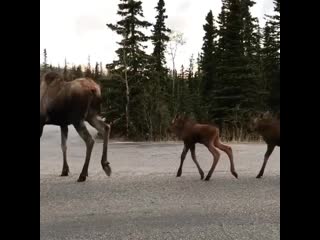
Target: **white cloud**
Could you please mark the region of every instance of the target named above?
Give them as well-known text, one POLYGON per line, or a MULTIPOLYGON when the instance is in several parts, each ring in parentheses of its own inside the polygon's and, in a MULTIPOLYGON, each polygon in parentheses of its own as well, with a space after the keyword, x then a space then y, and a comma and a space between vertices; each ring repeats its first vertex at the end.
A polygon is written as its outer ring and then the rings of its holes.
MULTIPOLYGON (((91 59, 92 65, 96 62, 110 63, 116 58, 115 51, 118 47, 116 43, 120 38, 106 27, 106 23, 115 23, 119 18, 116 13, 118 9, 119 0, 41 0, 40 4, 40 52, 42 56, 43 48, 47 49, 49 63, 63 65, 65 56, 69 63, 80 64, 86 64, 89 54, 91 59)), ((216 19, 221 9, 221 0, 199 0, 195 1, 187 0, 165 0, 168 17, 166 23, 170 29, 183 32, 187 42, 180 50, 177 60, 178 69, 182 63, 187 66, 189 57, 193 54, 196 58, 197 53, 200 51, 204 32, 202 26, 205 21, 205 16, 211 8, 216 19)), ((264 24, 263 15, 272 13, 273 9, 273 0, 257 0, 257 4, 253 7, 252 12, 254 16, 259 17, 260 25, 264 24)), ((155 7, 157 4, 158 0, 148 0, 143 2, 144 17, 153 24, 156 13, 155 7)))

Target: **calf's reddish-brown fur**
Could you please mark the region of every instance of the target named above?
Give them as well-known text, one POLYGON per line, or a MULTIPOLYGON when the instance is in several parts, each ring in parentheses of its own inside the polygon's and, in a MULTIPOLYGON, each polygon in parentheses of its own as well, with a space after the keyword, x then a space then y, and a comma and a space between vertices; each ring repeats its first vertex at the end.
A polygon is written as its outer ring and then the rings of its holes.
POLYGON ((211 125, 203 124, 199 124, 183 116, 178 115, 171 121, 170 131, 176 134, 179 139, 183 140, 184 144, 184 148, 181 155, 181 159, 180 166, 177 173, 177 177, 180 177, 182 174, 182 169, 185 158, 189 150, 191 151, 191 155, 193 160, 197 167, 199 172, 202 180, 204 177, 204 173, 199 164, 196 158, 195 149, 195 144, 198 143, 205 145, 213 156, 213 164, 206 177, 205 180, 209 181, 220 158, 220 154, 217 148, 223 151, 228 155, 230 162, 230 168, 231 172, 234 177, 238 178, 238 174, 236 173, 233 158, 232 147, 225 145, 220 142, 219 131, 217 127, 211 125))
POLYGON ((266 114, 262 114, 258 117, 254 118, 250 125, 250 130, 255 131, 260 134, 267 145, 267 150, 265 154, 263 164, 256 178, 260 178, 262 177, 269 158, 273 151, 276 146, 280 147, 280 118, 279 116, 275 118, 270 115, 269 113, 264 113, 266 114))

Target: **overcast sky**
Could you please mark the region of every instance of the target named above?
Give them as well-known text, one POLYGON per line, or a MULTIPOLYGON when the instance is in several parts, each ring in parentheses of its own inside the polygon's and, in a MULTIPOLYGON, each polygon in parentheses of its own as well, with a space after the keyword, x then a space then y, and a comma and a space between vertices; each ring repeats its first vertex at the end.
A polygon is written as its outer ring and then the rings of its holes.
MULTIPOLYGON (((69 64, 87 64, 89 54, 92 66, 96 62, 103 62, 104 65, 113 61, 116 57, 115 51, 118 47, 116 43, 119 39, 117 35, 106 27, 106 23, 115 23, 119 19, 116 13, 118 9, 119 0, 40 0, 40 62, 43 62, 43 49, 46 48, 48 55, 48 63, 55 65, 59 64, 63 67, 65 56, 69 64)), ((204 32, 202 26, 205 22, 206 13, 211 9, 216 20, 221 8, 221 0, 165 0, 167 17, 166 23, 169 28, 183 33, 186 41, 185 45, 181 47, 176 60, 176 65, 179 70, 181 64, 188 65, 188 60, 193 53, 195 57, 201 48, 204 32)), ((252 9, 252 15, 259 18, 261 27, 265 24, 264 14, 273 14, 273 0, 256 0, 257 4, 252 9)), ((143 0, 142 5, 145 19, 154 24, 156 13, 154 8, 157 4, 158 0, 143 0)))

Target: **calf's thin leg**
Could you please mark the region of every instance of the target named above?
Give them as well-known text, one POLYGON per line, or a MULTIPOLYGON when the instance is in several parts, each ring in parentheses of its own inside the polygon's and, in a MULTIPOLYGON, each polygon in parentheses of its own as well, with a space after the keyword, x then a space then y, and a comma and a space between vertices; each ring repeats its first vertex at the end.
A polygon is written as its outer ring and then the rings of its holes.
POLYGON ((263 175, 267 162, 275 147, 276 146, 272 144, 268 144, 267 150, 264 157, 264 161, 261 169, 259 173, 256 178, 261 178, 263 175))
POLYGON ((220 154, 218 150, 212 145, 214 144, 208 146, 208 148, 209 150, 213 156, 213 163, 211 168, 208 173, 208 174, 205 179, 205 181, 209 181, 219 160, 220 156, 220 154))
POLYGON ((182 174, 182 169, 184 161, 189 150, 189 147, 186 145, 185 144, 183 151, 181 155, 181 160, 179 168, 177 173, 177 177, 180 177, 182 174))
POLYGON ((80 136, 84 141, 86 145, 86 153, 85 162, 81 173, 79 177, 78 182, 82 182, 86 180, 86 178, 88 175, 88 168, 90 160, 93 147, 94 143, 94 141, 92 137, 88 131, 83 121, 73 125, 80 136))
POLYGON ((67 143, 68 131, 68 127, 66 126, 61 126, 61 146, 63 154, 63 166, 61 176, 68 176, 69 172, 69 167, 67 161, 67 154, 66 156, 67 150, 67 143))
POLYGON ((195 145, 192 145, 190 149, 192 158, 197 167, 198 170, 201 177, 201 181, 204 177, 204 173, 199 164, 196 158, 195 149, 195 145))
POLYGON ((233 155, 232 148, 229 146, 223 144, 218 140, 216 140, 214 145, 218 148, 223 151, 227 154, 230 161, 230 170, 232 174, 235 178, 238 178, 238 175, 236 171, 235 170, 234 162, 233 159, 233 155))
POLYGON ((109 140, 111 127, 110 125, 105 123, 99 116, 95 116, 88 120, 88 121, 91 126, 92 126, 104 137, 103 150, 101 161, 101 165, 107 176, 110 176, 112 171, 110 165, 110 164, 107 159, 108 148, 108 144, 109 140))

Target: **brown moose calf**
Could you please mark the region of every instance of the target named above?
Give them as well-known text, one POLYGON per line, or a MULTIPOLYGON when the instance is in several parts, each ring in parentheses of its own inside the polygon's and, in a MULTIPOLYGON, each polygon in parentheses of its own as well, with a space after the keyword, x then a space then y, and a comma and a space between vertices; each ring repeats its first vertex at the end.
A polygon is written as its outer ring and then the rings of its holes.
POLYGON ((262 136, 263 140, 266 142, 267 146, 267 150, 265 154, 263 164, 259 173, 256 178, 260 178, 263 176, 266 165, 269 158, 273 151, 276 146, 280 147, 280 116, 276 117, 277 118, 273 117, 267 112, 253 119, 250 125, 250 130, 255 131, 262 136))
POLYGON ((197 167, 199 172, 202 180, 204 177, 204 173, 199 164, 196 158, 195 149, 195 144, 198 143, 205 145, 213 156, 213 164, 206 177, 205 180, 209 181, 216 166, 220 158, 220 154, 217 148, 225 152, 228 156, 230 160, 230 167, 231 172, 234 177, 238 178, 238 175, 235 170, 233 159, 232 147, 225 145, 220 142, 219 131, 217 127, 211 125, 203 124, 199 124, 183 116, 178 115, 171 121, 170 131, 176 134, 178 138, 184 141, 184 147, 183 151, 181 155, 181 161, 180 166, 177 173, 177 177, 180 177, 182 174, 182 169, 185 158, 190 148, 191 154, 193 160, 197 167))

